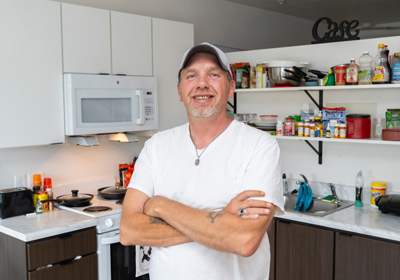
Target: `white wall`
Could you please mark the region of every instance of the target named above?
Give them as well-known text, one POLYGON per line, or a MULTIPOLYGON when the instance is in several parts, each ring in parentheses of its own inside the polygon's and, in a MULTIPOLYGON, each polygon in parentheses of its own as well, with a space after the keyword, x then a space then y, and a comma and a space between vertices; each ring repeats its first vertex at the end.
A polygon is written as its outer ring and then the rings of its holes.
MULTIPOLYGON (((387 182, 388 190, 395 191, 400 191, 400 178, 398 174, 400 160, 400 146, 335 143, 323 142, 323 164, 319 166, 317 154, 303 141, 278 140, 281 148, 282 170, 291 178, 301 179, 300 174, 304 174, 309 180, 335 183, 346 185, 354 185, 357 172, 361 169, 364 173, 365 185, 369 186, 371 181, 381 180, 387 182)), ((252 64, 266 60, 282 59, 300 61, 310 61, 312 69, 327 70, 334 65, 348 62, 351 57, 359 58, 364 50, 369 50, 372 56, 376 55, 377 45, 381 42, 390 46, 391 53, 400 52, 400 37, 383 38, 353 41, 349 42, 333 43, 263 50, 231 53, 227 54, 230 62, 248 61, 252 64)), ((303 91, 287 92, 254 92, 238 94, 238 113, 277 114, 281 120, 290 114, 299 114, 302 103, 313 104, 303 91)), ((400 107, 400 89, 378 90, 371 90, 343 91, 324 91, 324 106, 328 103, 338 103, 342 102, 362 104, 369 103, 376 103, 376 113, 374 117, 384 118, 386 109, 400 107)), ((314 99, 318 100, 318 92, 312 92, 314 99)))
POLYGON ((311 33, 313 21, 298 18, 264 10, 245 6, 238 4, 221 0, 105 0, 59 0, 62 2, 143 15, 158 18, 190 23, 194 23, 195 37, 195 45, 205 41, 211 43, 219 45, 247 50, 252 49, 257 49, 308 44, 313 40, 311 33))

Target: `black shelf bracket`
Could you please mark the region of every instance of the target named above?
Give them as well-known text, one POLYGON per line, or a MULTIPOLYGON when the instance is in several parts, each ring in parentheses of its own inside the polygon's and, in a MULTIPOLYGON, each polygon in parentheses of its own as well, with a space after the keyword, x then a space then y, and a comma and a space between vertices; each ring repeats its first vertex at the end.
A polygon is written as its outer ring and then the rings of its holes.
POLYGON ((228 105, 233 109, 235 115, 237 112, 237 94, 238 93, 234 92, 233 99, 233 105, 232 103, 228 101, 228 105))
POLYGON ((318 150, 307 140, 303 140, 317 153, 318 157, 318 162, 321 166, 322 164, 323 148, 323 141, 318 141, 318 150))
POLYGON ((315 100, 310 94, 307 90, 304 90, 304 91, 313 102, 319 109, 321 111, 322 111, 323 105, 323 90, 319 90, 319 100, 318 104, 315 100))

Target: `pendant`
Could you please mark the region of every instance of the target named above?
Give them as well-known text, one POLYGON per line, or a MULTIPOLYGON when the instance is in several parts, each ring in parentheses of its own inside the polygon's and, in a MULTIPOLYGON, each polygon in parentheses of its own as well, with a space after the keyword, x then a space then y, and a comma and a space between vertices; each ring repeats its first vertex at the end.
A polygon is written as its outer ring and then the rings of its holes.
POLYGON ((195 164, 196 166, 199 165, 200 161, 199 157, 197 160, 196 158, 195 164))

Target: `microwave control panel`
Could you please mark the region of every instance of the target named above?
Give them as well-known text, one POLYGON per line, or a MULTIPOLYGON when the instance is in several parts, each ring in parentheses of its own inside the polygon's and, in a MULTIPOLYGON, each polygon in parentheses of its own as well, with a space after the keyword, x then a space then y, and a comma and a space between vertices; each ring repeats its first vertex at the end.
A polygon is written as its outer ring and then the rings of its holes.
POLYGON ((155 108, 155 100, 154 95, 152 91, 145 91, 145 122, 148 123, 152 123, 156 121, 155 108))

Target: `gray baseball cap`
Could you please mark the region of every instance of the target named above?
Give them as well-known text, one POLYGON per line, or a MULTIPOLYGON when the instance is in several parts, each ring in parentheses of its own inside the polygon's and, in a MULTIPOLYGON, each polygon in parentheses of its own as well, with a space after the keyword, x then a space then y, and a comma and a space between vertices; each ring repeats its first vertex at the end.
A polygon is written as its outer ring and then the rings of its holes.
POLYGON ((223 53, 220 49, 213 45, 205 42, 198 45, 194 46, 185 52, 183 55, 178 74, 178 78, 179 80, 181 71, 186 65, 189 60, 194 54, 201 53, 208 53, 213 54, 217 58, 221 68, 229 72, 230 76, 233 77, 230 67, 229 62, 224 52, 223 53))

